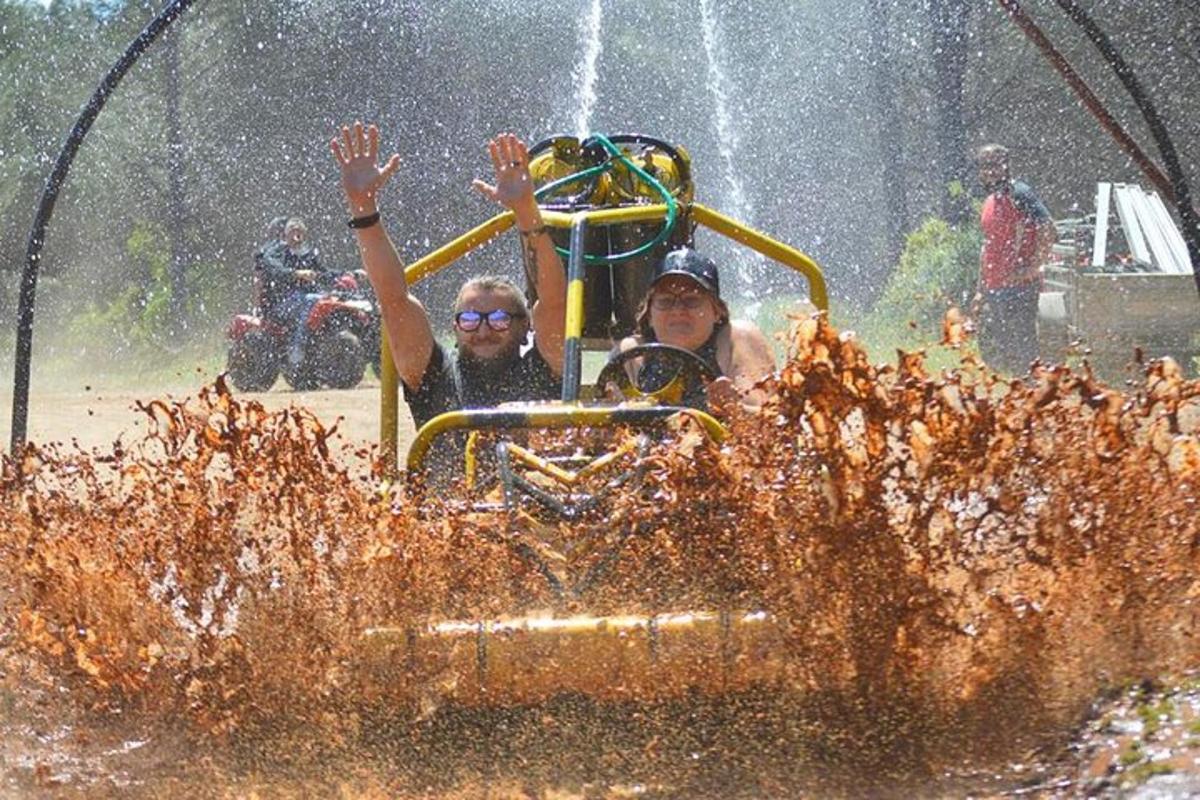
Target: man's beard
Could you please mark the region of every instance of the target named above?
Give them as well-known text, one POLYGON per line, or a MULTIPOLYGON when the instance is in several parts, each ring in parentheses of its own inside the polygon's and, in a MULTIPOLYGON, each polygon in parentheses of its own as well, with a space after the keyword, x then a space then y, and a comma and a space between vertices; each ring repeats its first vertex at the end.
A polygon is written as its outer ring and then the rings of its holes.
POLYGON ((488 379, 496 379, 509 374, 515 362, 520 358, 520 341, 513 341, 512 347, 499 352, 495 356, 483 357, 478 356, 465 347, 458 346, 458 360, 461 368, 481 378, 488 379))

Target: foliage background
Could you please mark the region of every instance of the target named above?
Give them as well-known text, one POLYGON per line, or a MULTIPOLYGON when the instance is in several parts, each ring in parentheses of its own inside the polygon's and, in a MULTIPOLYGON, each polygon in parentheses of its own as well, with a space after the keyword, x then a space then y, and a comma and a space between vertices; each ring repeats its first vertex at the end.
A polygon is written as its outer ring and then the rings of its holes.
MULTIPOLYGON (((405 165, 383 203, 389 226, 406 259, 417 257, 492 211, 468 186, 488 168, 482 144, 495 131, 512 130, 532 140, 571 128, 587 0, 440 1, 390 0, 346 4, 325 0, 201 0, 129 74, 99 118, 72 168, 47 240, 35 342, 40 372, 145 368, 173 359, 220 359, 222 329, 231 314, 249 304, 252 255, 271 216, 304 216, 328 263, 350 267, 356 262, 325 141, 338 123, 358 118, 380 121, 386 146, 401 153, 405 165)), ((887 342, 908 336, 905 319, 917 315, 920 332, 965 278, 953 271, 973 269, 970 230, 928 221, 947 212, 948 166, 962 162, 946 142, 1003 141, 1016 152, 1016 167, 1059 215, 1075 204, 1090 209, 1096 180, 1138 181, 1140 176, 993 2, 954 0, 733 0, 715 5, 735 131, 735 163, 747 192, 749 222, 809 252, 825 266, 837 306, 855 320, 876 309, 866 328, 887 342), (964 28, 949 44, 960 55, 961 123, 947 135, 939 62, 948 47, 934 20, 956 13, 964 28), (908 256, 899 258, 900 236, 908 236, 908 256), (925 284, 944 280, 941 295, 925 284)), ((63 137, 100 77, 157 9, 157 3, 0 0, 0 315, 11 320, 32 212, 63 137)), ((680 0, 605 0, 594 131, 646 131, 684 144, 693 155, 701 201, 729 208, 697 4, 680 0)), ((1159 103, 1194 182, 1200 141, 1194 77, 1200 62, 1200 8, 1186 0, 1092 0, 1084 4, 1110 33, 1159 103)), ((1023 3, 1140 141, 1150 137, 1115 78, 1052 0, 1023 3)), ((419 290, 432 310, 445 307, 453 287, 473 269, 517 272, 516 247, 506 239, 419 290)), ((795 278, 756 274, 750 263, 735 290, 745 307, 804 292, 795 278)), ((0 368, 11 369, 12 328, 0 348, 0 368)), ((726 258, 735 259, 719 242, 700 240, 726 258)))

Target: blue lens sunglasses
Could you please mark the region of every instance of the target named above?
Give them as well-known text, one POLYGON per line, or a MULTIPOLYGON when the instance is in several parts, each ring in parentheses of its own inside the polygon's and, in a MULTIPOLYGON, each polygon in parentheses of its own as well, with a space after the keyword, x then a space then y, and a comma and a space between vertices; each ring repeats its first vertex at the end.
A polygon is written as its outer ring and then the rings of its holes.
POLYGON ((510 312, 502 309, 496 309, 485 312, 467 310, 458 312, 455 316, 455 324, 458 329, 467 332, 473 332, 479 329, 484 320, 490 329, 497 332, 507 331, 511 326, 513 320, 517 318, 524 318, 526 314, 510 312))

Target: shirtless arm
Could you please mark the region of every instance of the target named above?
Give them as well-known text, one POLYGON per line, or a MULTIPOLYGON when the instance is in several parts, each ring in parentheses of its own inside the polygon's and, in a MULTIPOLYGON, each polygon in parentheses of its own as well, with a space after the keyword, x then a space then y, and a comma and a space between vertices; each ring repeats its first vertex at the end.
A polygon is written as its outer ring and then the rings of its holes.
MULTIPOLYGON (((402 261, 382 222, 354 230, 361 259, 379 301, 384 326, 398 375, 407 387, 415 388, 421 381, 433 351, 434 340, 428 317, 422 305, 408 290, 402 261)), ((399 154, 393 154, 381 168, 377 162, 379 131, 374 124, 364 129, 362 122, 355 122, 352 129, 343 125, 339 137, 334 137, 329 144, 340 169, 343 190, 352 217, 364 217, 377 213, 377 195, 399 166, 399 154)))
POLYGON ((726 373, 745 405, 758 406, 765 400, 765 393, 760 389, 755 388, 755 384, 775 371, 776 365, 774 353, 763 332, 754 324, 747 321, 735 320, 730 322, 730 349, 729 364, 726 373))

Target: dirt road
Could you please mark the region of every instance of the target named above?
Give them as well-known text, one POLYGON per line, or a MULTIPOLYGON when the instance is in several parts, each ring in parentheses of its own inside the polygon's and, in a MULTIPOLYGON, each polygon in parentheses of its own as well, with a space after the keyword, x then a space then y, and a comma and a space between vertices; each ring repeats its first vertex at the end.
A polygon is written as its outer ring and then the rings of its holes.
MULTIPOLYGON (((169 391, 160 389, 107 388, 85 384, 76 389, 59 388, 33 393, 30 399, 27 440, 40 443, 77 441, 81 448, 107 450, 118 437, 130 442, 145 432, 145 416, 135 408, 135 402, 167 397, 181 399, 196 395, 204 384, 198 381, 193 387, 178 387, 169 391)), ((311 410, 324 424, 331 424, 340 417, 339 434, 347 442, 377 442, 379 434, 379 385, 373 381, 353 390, 291 391, 280 381, 272 391, 237 395, 261 401, 268 410, 279 410, 292 406, 301 406, 311 410)), ((10 440, 12 395, 10 391, 0 392, 0 443, 6 451, 10 440)), ((405 410, 401 407, 399 432, 402 451, 413 434, 412 422, 405 410)))

